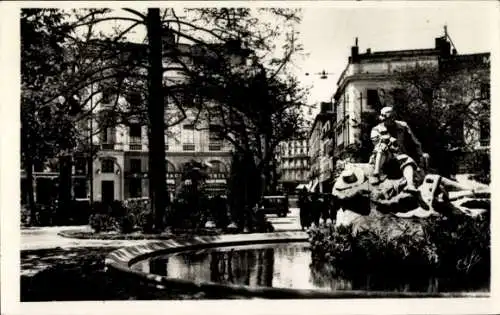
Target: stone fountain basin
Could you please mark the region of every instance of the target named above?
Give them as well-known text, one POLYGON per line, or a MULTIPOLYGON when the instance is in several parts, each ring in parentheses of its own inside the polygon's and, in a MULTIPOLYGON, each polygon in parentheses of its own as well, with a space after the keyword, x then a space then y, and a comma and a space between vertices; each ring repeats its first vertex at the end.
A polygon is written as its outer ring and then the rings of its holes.
POLYGON ((276 243, 297 242, 304 242, 308 240, 307 232, 295 231, 297 232, 286 232, 222 235, 216 236, 200 236, 187 240, 177 240, 153 241, 147 244, 121 248, 110 253, 105 260, 106 270, 118 277, 125 277, 136 281, 154 285, 158 289, 169 287, 198 292, 217 292, 224 295, 264 298, 285 299, 352 298, 376 298, 411 297, 415 298, 430 297, 488 297, 489 293, 481 292, 433 293, 362 291, 331 291, 308 289, 301 289, 266 287, 258 287, 242 285, 216 283, 212 282, 198 282, 152 274, 133 269, 133 265, 138 262, 157 255, 170 254, 186 251, 223 247, 276 243))

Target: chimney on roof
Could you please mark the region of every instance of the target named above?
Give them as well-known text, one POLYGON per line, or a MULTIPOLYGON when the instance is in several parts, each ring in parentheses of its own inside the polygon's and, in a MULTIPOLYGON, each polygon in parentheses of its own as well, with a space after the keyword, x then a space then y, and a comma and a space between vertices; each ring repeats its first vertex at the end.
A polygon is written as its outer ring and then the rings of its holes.
POLYGON ((332 102, 321 102, 320 107, 320 112, 323 113, 331 112, 332 110, 333 105, 332 102))
POLYGON ((355 63, 359 61, 358 55, 359 56, 358 38, 356 36, 355 41, 355 46, 352 46, 351 49, 351 55, 350 62, 351 60, 354 64, 355 63))
POLYGON ((371 54, 371 50, 369 47, 366 51, 366 54, 371 54))
POLYGON ((439 37, 435 38, 435 49, 438 50, 441 56, 446 57, 450 56, 451 50, 451 45, 449 41, 448 41, 446 37, 439 37))

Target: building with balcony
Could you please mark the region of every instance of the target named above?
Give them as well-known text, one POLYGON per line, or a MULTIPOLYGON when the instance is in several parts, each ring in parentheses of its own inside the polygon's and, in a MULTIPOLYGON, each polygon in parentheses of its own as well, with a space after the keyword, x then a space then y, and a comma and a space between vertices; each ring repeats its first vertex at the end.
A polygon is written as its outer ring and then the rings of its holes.
MULTIPOLYGON (((145 102, 141 94, 132 91, 126 95, 115 93, 112 87, 101 82, 88 85, 83 94, 83 98, 88 100, 84 105, 85 119, 80 119, 77 126, 83 137, 89 139, 89 149, 71 157, 71 196, 77 199, 92 199, 96 201, 120 200, 149 196, 148 172, 148 128, 139 116, 127 115, 127 119, 121 119, 114 114, 117 107, 124 111, 133 103, 139 105, 145 102), (90 163, 89 155, 94 156, 90 163), (96 153, 90 154, 91 148, 96 153)), ((166 124, 171 126, 165 131, 167 181, 169 193, 173 193, 180 180, 183 168, 185 163, 194 160, 210 165, 209 170, 209 178, 206 182, 206 188, 214 193, 225 193, 227 179, 230 169, 232 146, 218 136, 214 129, 216 122, 201 119, 194 108, 190 108, 188 104, 183 104, 185 118, 175 125, 171 123, 179 117, 179 111, 170 104, 166 104, 165 118, 166 124)), ((36 202, 47 202, 57 194, 58 179, 60 175, 59 162, 54 160, 34 168, 34 183, 27 183, 25 173, 21 170, 21 180, 22 202, 26 199, 26 185, 33 184, 36 202)), ((179 44, 178 49, 180 54, 193 57, 208 58, 207 53, 195 45, 179 44)), ((167 85, 181 82, 185 79, 181 73, 174 71, 166 71, 165 76, 168 80, 167 85)), ((131 51, 139 51, 138 58, 143 55, 145 46, 141 44, 119 43, 125 47, 125 55, 131 51)), ((230 62, 236 66, 244 64, 246 59, 240 55, 229 55, 230 62)), ((163 40, 172 43, 172 38, 168 33, 163 40)), ((171 61, 166 58, 163 63, 171 65, 171 61)))
MULTIPOLYGON (((394 105, 397 113, 397 106, 404 106, 404 101, 401 97, 402 93, 401 84, 395 79, 398 70, 419 65, 425 65, 435 69, 435 71, 458 79, 462 76, 464 82, 472 76, 480 76, 484 78, 483 83, 475 88, 478 102, 489 101, 489 66, 490 54, 486 53, 462 55, 458 55, 455 49, 451 49, 452 45, 447 35, 435 39, 435 44, 433 48, 423 49, 372 52, 369 48, 365 53, 359 53, 358 40, 351 49, 351 54, 348 60, 348 64, 338 80, 336 91, 334 95, 335 118, 333 127, 335 134, 335 157, 342 159, 350 158, 360 160, 359 148, 360 140, 368 130, 377 123, 375 119, 370 123, 374 124, 362 131, 361 121, 366 121, 367 117, 376 115, 383 106, 394 105)), ((471 130, 466 127, 457 125, 457 137, 462 138, 464 143, 476 150, 488 149, 490 136, 488 124, 479 125, 471 130)), ((469 101, 475 97, 467 97, 469 101)))
POLYGON ((309 144, 310 166, 310 180, 309 189, 312 191, 327 192, 333 188, 333 146, 334 140, 332 136, 332 130, 334 115, 334 111, 332 107, 332 103, 324 102, 321 105, 320 113, 315 117, 310 131, 308 140, 309 144))
POLYGON ((289 193, 293 193, 299 184, 306 184, 309 180, 309 150, 308 139, 304 138, 297 138, 284 141, 280 143, 277 150, 276 159, 278 163, 278 170, 279 178, 278 182, 285 192, 289 193))

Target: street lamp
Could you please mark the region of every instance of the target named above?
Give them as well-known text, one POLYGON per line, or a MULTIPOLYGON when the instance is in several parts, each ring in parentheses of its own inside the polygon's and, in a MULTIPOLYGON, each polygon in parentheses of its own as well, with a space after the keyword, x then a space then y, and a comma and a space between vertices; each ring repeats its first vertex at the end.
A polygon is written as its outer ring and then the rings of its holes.
MULTIPOLYGON (((332 73, 326 72, 324 69, 323 71, 315 73, 312 74, 317 75, 321 76, 320 77, 320 79, 328 79, 328 75, 334 74, 332 73)), ((305 75, 307 76, 311 75, 310 73, 306 72, 305 75)))

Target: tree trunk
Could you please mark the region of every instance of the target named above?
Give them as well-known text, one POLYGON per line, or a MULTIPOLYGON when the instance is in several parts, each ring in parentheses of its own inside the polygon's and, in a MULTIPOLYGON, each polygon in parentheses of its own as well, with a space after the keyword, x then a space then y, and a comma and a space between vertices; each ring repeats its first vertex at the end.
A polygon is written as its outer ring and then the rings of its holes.
POLYGON ((59 160, 59 183, 58 204, 57 209, 55 209, 56 218, 52 218, 54 223, 63 225, 67 223, 68 215, 68 211, 70 211, 72 195, 72 163, 71 156, 63 155, 59 160))
POLYGON ((147 27, 149 51, 149 63, 148 106, 148 116, 150 130, 149 139, 149 168, 148 172, 149 178, 151 204, 155 219, 155 230, 161 233, 164 229, 164 219, 167 200, 165 153, 165 143, 164 132, 165 128, 164 113, 163 78, 162 49, 162 27, 159 8, 148 9, 147 27))
POLYGON ((261 193, 261 197, 265 196, 267 192, 269 178, 268 173, 269 168, 268 155, 268 143, 267 138, 265 134, 262 134, 261 136, 262 152, 263 160, 260 162, 263 163, 261 170, 261 193))
POLYGON ((26 184, 27 194, 27 206, 30 212, 30 217, 29 224, 32 225, 36 224, 35 219, 37 214, 36 203, 35 205, 34 187, 33 164, 33 160, 30 152, 27 150, 25 153, 24 165, 26 174, 26 178, 27 186, 26 184))

